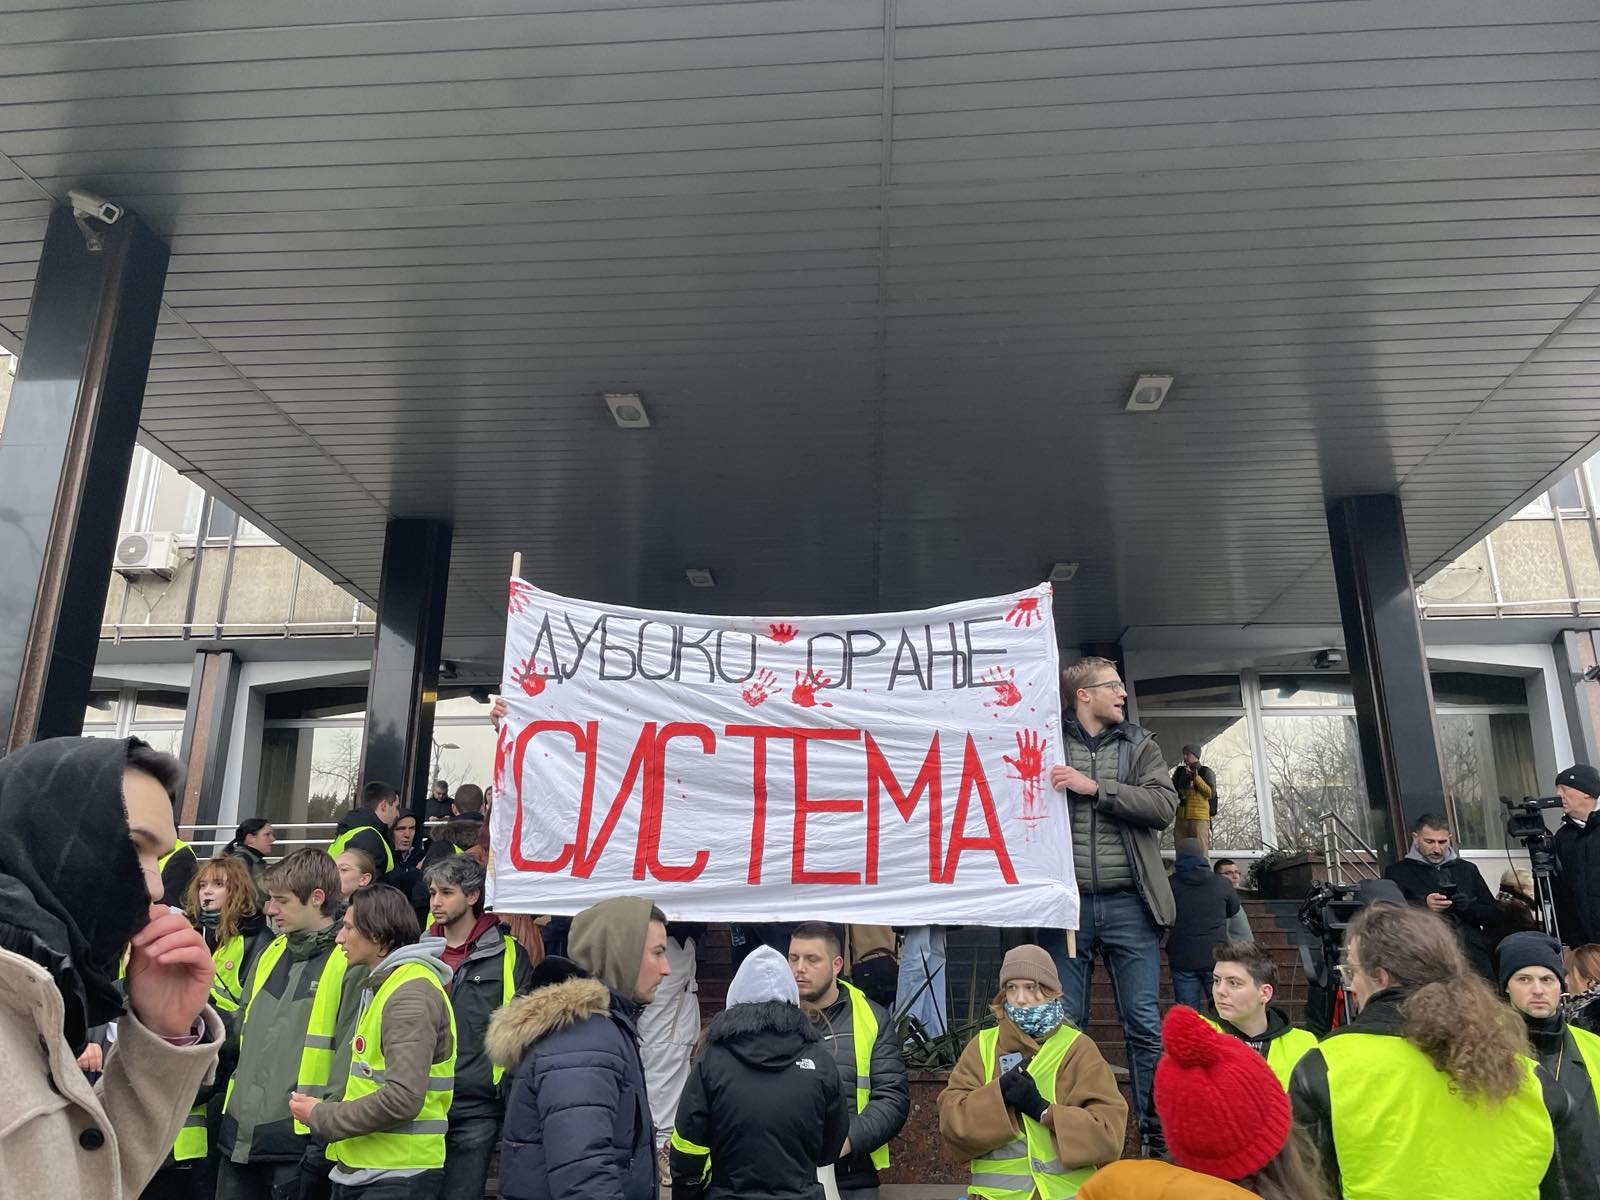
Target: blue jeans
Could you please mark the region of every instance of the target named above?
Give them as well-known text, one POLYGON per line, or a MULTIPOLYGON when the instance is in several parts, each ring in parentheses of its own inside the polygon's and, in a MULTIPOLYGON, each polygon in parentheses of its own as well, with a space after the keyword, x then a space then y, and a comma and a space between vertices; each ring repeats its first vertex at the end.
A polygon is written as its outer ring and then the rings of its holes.
POLYGON ((1177 1004, 1185 1005, 1203 1013, 1211 1001, 1211 972, 1187 971, 1173 970, 1172 977, 1175 1000, 1177 1004))
POLYGON ((1067 957, 1064 931, 1041 930, 1041 943, 1051 954, 1063 981, 1063 997, 1069 1019, 1081 1029, 1087 1023, 1095 952, 1102 954, 1110 975, 1117 1014, 1125 1036, 1135 1116, 1142 1130, 1155 1123, 1151 1094, 1155 1067, 1161 1052, 1159 993, 1161 956, 1160 931, 1143 899, 1132 890, 1082 895, 1076 957, 1067 957))

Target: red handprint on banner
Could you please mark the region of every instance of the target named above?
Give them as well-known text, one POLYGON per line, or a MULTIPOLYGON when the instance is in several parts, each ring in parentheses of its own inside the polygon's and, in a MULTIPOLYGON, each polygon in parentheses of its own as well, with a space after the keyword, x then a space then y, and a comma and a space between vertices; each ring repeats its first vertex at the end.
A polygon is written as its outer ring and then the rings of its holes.
POLYGON ((1043 771, 1043 744, 1039 734, 1032 731, 1018 731, 1015 735, 1018 753, 1015 758, 1009 755, 1003 756, 1003 760, 1011 766, 1015 772, 1011 777, 1022 781, 1023 819, 1027 821, 1037 821, 1044 815, 1040 806, 1041 782, 1043 771))
POLYGON ((819 703, 823 707, 833 707, 832 703, 824 700, 819 702, 816 694, 819 688, 826 688, 831 682, 831 678, 815 670, 803 673, 796 669, 795 674, 796 685, 793 690, 792 699, 798 705, 804 707, 816 707, 819 703))
POLYGON ((509 591, 508 612, 514 615, 521 614, 532 595, 535 589, 531 585, 518 578, 512 578, 509 582, 509 591))
POLYGON ((992 667, 979 678, 979 685, 995 688, 995 699, 983 702, 985 707, 1010 707, 1019 703, 1022 697, 1014 681, 1015 669, 1008 669, 1004 672, 998 667, 992 667))
POLYGON ((1042 615, 1038 610, 1039 599, 1034 596, 1027 596, 1018 600, 1009 611, 1004 619, 1018 628, 1030 627, 1035 620, 1042 620, 1042 615))
POLYGON ((758 707, 779 690, 777 676, 769 669, 762 669, 741 691, 741 697, 752 708, 758 707))
POLYGON ((781 624, 771 624, 769 636, 772 641, 779 644, 785 644, 793 640, 799 630, 792 624, 783 623, 781 624))
POLYGON ((537 665, 534 658, 530 657, 511 670, 510 677, 529 697, 537 696, 543 692, 548 678, 548 671, 537 665))

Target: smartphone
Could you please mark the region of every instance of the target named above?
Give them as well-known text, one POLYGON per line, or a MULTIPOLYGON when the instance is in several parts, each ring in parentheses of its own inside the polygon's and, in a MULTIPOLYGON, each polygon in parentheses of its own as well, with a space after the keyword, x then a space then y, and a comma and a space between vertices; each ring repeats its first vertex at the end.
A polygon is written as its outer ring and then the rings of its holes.
POLYGON ((1000 1056, 999 1063, 999 1073, 1004 1074, 1021 1064, 1024 1056, 1019 1052, 1012 1052, 1000 1056))

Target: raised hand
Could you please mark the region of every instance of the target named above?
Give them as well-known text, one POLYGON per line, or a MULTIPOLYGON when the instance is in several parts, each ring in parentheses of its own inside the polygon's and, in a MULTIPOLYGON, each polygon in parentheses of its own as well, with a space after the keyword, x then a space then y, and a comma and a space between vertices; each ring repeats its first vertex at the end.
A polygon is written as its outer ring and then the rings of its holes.
POLYGON ((793 624, 782 623, 784 624, 771 624, 769 636, 774 643, 784 644, 792 641, 799 631, 793 624))
POLYGON ((1030 627, 1035 620, 1043 620, 1042 614, 1038 610, 1039 601, 1037 597, 1027 596, 1018 600, 1013 606, 1004 619, 1018 628, 1030 627))
POLYGON ((525 694, 531 697, 540 695, 545 688, 549 673, 536 663, 535 659, 531 656, 512 670, 511 677, 512 681, 522 688, 525 694))
POLYGON ((769 669, 763 668, 741 691, 741 697, 752 708, 757 707, 779 690, 777 676, 769 669))
POLYGON ((162 1038, 177 1038, 190 1034, 197 1018, 206 1004, 215 976, 215 967, 204 940, 183 915, 159 904, 150 906, 150 921, 131 941, 125 983, 128 1006, 141 1023, 162 1038))
POLYGON ((794 674, 795 684, 792 695, 793 702, 802 707, 814 707, 819 705, 823 707, 833 707, 832 703, 824 700, 819 702, 817 698, 818 688, 826 688, 831 682, 831 678, 815 670, 803 673, 797 669, 794 674))
POLYGON ((1019 703, 1022 697, 1014 681, 1015 669, 1008 669, 1004 672, 998 667, 992 667, 981 676, 978 682, 981 686, 994 687, 996 695, 994 699, 983 703, 985 707, 1010 707, 1019 703))

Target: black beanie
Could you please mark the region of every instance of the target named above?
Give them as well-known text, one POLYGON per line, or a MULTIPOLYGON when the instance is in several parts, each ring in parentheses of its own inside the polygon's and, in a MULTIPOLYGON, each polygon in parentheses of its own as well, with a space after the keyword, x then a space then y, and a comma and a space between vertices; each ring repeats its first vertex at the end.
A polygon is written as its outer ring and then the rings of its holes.
POLYGON ((1530 966, 1541 966, 1550 969, 1561 982, 1563 989, 1567 986, 1560 944, 1556 939, 1542 932, 1528 931, 1511 934, 1500 942, 1497 950, 1499 966, 1498 974, 1501 991, 1505 990, 1509 980, 1517 971, 1530 966))
POLYGON ((1570 786, 1590 797, 1600 797, 1600 773, 1594 766, 1579 763, 1567 768, 1556 776, 1556 786, 1570 786))

